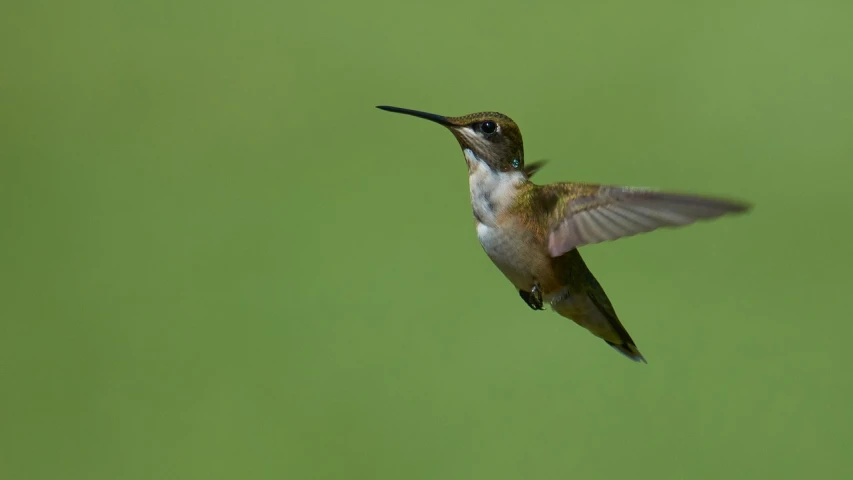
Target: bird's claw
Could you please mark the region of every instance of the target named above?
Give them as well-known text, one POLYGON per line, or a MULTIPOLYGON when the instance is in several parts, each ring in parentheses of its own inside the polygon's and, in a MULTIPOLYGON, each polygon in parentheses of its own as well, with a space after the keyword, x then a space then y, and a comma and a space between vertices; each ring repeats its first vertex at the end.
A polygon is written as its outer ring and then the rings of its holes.
POLYGON ((519 293, 521 297, 528 305, 531 309, 536 310, 544 310, 543 305, 542 294, 541 290, 538 285, 534 285, 530 292, 519 290, 519 293))

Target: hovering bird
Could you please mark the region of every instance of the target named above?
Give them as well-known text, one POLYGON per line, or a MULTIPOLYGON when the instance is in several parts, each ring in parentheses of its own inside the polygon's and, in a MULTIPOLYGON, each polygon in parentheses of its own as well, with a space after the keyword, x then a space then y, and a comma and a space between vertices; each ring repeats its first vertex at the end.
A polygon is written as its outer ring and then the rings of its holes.
POLYGON ((525 164, 522 138, 519 127, 508 116, 495 112, 481 112, 458 117, 448 117, 398 107, 378 106, 383 110, 414 116, 432 121, 449 129, 461 146, 468 169, 471 202, 478 238, 487 255, 516 288, 521 298, 534 310, 542 310, 545 303, 549 303, 554 311, 574 321, 632 360, 647 362, 620 321, 604 290, 587 267, 577 249, 582 246, 630 236, 664 227, 680 226, 730 213, 740 213, 749 210, 748 204, 709 197, 661 192, 643 188, 580 183, 533 184, 529 178, 543 166, 542 162, 525 164))

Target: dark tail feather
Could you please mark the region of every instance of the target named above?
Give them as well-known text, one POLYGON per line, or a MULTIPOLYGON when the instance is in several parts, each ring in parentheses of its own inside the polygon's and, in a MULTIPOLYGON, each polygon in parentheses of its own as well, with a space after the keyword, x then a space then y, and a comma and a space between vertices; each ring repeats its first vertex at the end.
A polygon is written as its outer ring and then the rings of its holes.
POLYGON ((563 292, 554 297, 551 301, 552 308, 560 314, 572 320, 606 342, 609 345, 630 359, 639 362, 647 363, 634 342, 618 318, 615 311, 604 290, 586 266, 576 249, 559 258, 566 263, 565 268, 569 268, 574 278, 574 283, 564 288, 563 292))
POLYGON ((622 344, 618 344, 605 340, 606 343, 630 359, 638 362, 647 363, 646 359, 642 355, 639 351, 636 346, 628 335, 626 342, 624 338, 622 344))
POLYGON ((597 287, 588 292, 589 298, 603 316, 607 319, 612 331, 616 333, 620 341, 619 343, 614 342, 604 339, 606 343, 630 359, 639 362, 648 363, 638 349, 633 340, 618 318, 603 289, 591 273, 587 270, 590 285, 597 287))

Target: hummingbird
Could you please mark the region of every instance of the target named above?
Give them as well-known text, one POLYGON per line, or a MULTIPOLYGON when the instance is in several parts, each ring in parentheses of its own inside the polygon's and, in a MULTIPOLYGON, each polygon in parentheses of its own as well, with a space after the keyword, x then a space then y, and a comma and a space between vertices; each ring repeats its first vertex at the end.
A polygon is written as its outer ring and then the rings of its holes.
POLYGON ((552 310, 583 327, 631 360, 647 363, 636 344, 620 321, 603 288, 590 271, 578 251, 579 247, 631 236, 665 227, 681 226, 731 213, 744 213, 751 207, 744 203, 717 198, 614 185, 566 182, 540 185, 532 182, 531 178, 545 162, 525 163, 522 137, 518 125, 506 115, 496 112, 482 112, 456 117, 450 117, 397 107, 377 106, 382 110, 409 115, 432 121, 449 129, 461 147, 468 170, 471 206, 478 239, 486 254, 512 284, 525 303, 534 310, 542 310, 547 302, 552 310))

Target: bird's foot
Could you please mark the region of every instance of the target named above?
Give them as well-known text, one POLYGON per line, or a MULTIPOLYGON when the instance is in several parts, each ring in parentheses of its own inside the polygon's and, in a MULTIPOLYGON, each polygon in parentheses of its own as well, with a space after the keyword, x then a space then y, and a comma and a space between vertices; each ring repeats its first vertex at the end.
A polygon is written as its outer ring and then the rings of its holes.
POLYGON ((519 290, 519 293, 521 297, 528 305, 531 309, 536 310, 544 310, 543 305, 542 294, 541 290, 538 285, 534 285, 530 292, 519 290))

